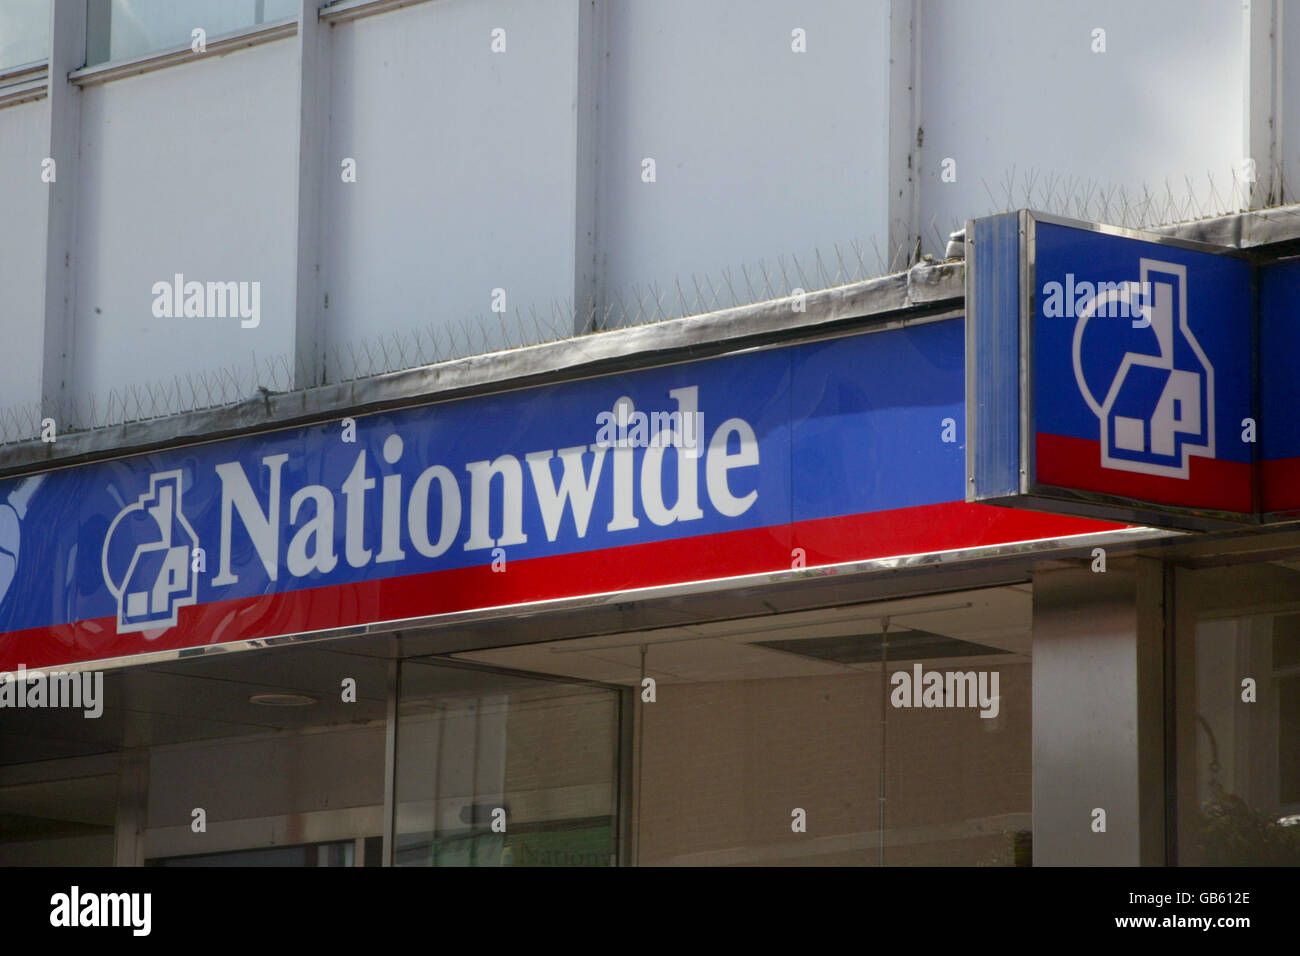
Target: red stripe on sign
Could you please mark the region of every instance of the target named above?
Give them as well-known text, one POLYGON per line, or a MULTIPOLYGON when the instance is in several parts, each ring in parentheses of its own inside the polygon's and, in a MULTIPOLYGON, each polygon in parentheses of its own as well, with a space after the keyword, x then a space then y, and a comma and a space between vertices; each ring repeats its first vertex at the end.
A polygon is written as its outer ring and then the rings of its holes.
POLYGON ((634 545, 617 548, 507 562, 505 572, 493 572, 491 564, 325 587, 309 588, 180 608, 179 625, 156 634, 115 634, 115 618, 90 619, 66 625, 12 632, 0 637, 0 671, 14 671, 20 663, 31 669, 424 616, 791 569, 795 547, 804 549, 807 566, 908 555, 1118 529, 1124 525, 960 502, 954 502, 634 545))
POLYGON ((843 517, 807 521, 795 525, 794 546, 806 548, 809 564, 825 564, 924 553, 1120 529, 1127 525, 1023 510, 959 502, 947 503, 843 517))
POLYGON ((1300 510, 1300 458, 1293 457, 1261 462, 1261 476, 1262 512, 1284 512, 1300 510))
POLYGON ((1036 481, 1041 484, 1108 494, 1160 504, 1246 513, 1253 511, 1251 464, 1192 456, 1189 461, 1189 475, 1187 479, 1141 474, 1102 467, 1100 442, 1043 433, 1036 433, 1036 481))

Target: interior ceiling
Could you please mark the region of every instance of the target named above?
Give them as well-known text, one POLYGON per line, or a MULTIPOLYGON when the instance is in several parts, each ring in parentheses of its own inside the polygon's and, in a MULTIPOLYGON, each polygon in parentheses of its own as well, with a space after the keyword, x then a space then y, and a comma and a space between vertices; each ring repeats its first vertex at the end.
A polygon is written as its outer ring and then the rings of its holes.
POLYGON ((237 736, 386 719, 388 667, 386 660, 354 653, 336 643, 226 654, 103 672, 103 716, 87 719, 79 709, 6 709, 0 722, 0 765, 106 752, 134 746, 157 746, 216 737, 237 736), (289 693, 310 696, 315 703, 299 707, 272 707, 252 703, 249 697, 266 693, 289 693), (343 679, 356 680, 356 703, 342 701, 343 679))
MULTIPOLYGON (((1028 661, 1031 647, 1032 589, 1028 583, 980 590, 738 620, 702 623, 454 654, 453 659, 513 669, 615 684, 636 685, 642 677, 641 648, 645 647, 645 674, 659 681, 715 681, 815 676, 878 670, 879 660, 828 660, 814 652, 798 653, 798 641, 861 637, 878 647, 882 630, 900 639, 919 631, 972 645, 949 658, 924 657, 928 664, 950 659, 968 662, 978 659, 980 646, 1003 662, 1028 661), (782 641, 782 647, 763 646, 782 641)), ((888 667, 907 659, 891 655, 888 667)))
MULTIPOLYGON (((878 668, 875 660, 847 661, 817 657, 813 645, 801 653, 797 641, 860 636, 878 644, 885 617, 895 639, 915 630, 1004 652, 991 659, 1004 663, 1029 659, 1032 588, 1026 583, 968 591, 742 619, 668 624, 655 628, 425 658, 445 666, 406 668, 407 692, 422 698, 490 693, 510 677, 468 669, 474 665, 558 677, 634 686, 641 678, 640 646, 647 647, 646 673, 661 681, 711 681, 826 675, 878 668), (780 648, 759 646, 776 641, 793 642, 780 648)), ((387 713, 388 654, 393 653, 393 638, 382 636, 219 654, 104 672, 104 714, 88 720, 81 711, 6 709, 0 722, 0 766, 214 738, 383 721, 387 713), (314 698, 308 707, 266 707, 248 699, 260 693, 295 693, 314 698), (356 703, 342 701, 343 679, 356 680, 356 703)), ((523 620, 504 636, 515 641, 529 623, 523 620)), ((426 646, 401 637, 402 652, 426 646)), ((972 663, 979 657, 953 658, 972 663)))
POLYGON ((110 827, 114 825, 118 783, 116 775, 98 775, 79 778, 40 781, 0 788, 0 835, 5 839, 21 839, 29 833, 43 837, 60 833, 74 834, 84 832, 85 828, 110 827))

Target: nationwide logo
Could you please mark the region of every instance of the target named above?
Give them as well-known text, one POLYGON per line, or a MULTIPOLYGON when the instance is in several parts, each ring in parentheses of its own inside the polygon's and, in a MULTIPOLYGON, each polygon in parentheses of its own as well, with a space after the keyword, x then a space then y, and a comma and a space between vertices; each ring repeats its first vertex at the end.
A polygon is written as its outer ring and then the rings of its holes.
POLYGON ((0 604, 3 604, 17 576, 22 535, 21 526, 27 512, 32 497, 45 479, 45 475, 37 475, 21 480, 6 498, 0 499, 0 604))
POLYGON ((108 529, 102 554, 102 567, 105 583, 117 602, 117 632, 122 633, 163 630, 176 625, 180 607, 195 604, 197 599, 197 577, 192 568, 191 555, 199 540, 182 511, 182 474, 179 470, 152 474, 148 492, 118 514, 108 529))
POLYGON ((1102 467, 1136 473, 1188 479, 1191 455, 1214 459, 1214 369, 1189 326, 1186 266, 1144 258, 1140 259, 1140 282, 1114 284, 1091 298, 1079 312, 1073 336, 1073 368, 1078 389, 1100 425, 1102 467), (1143 319, 1118 325, 1104 317, 1130 313, 1143 319))
MULTIPOLYGON (((602 546, 619 546, 615 534, 644 527, 644 522, 661 527, 706 519, 705 506, 726 519, 744 515, 757 501, 758 439, 751 424, 738 416, 722 421, 707 440, 702 435, 698 385, 668 390, 676 410, 641 417, 655 424, 639 448, 616 432, 615 422, 635 420, 631 398, 619 398, 612 412, 597 416, 596 441, 570 447, 542 449, 456 464, 429 463, 407 453, 406 442, 395 431, 358 449, 345 476, 340 468, 333 484, 288 485, 290 453, 261 454, 256 460, 216 461, 212 466, 216 489, 205 473, 193 475, 191 498, 210 503, 194 517, 216 553, 216 572, 206 583, 231 598, 292 588, 286 580, 334 576, 332 583, 352 583, 371 565, 399 565, 387 573, 395 576, 416 573, 420 561, 449 557, 441 563, 463 567, 462 554, 483 550, 496 562, 510 548, 536 542, 539 530, 549 544, 564 536, 571 547, 600 536, 602 546)), ((117 630, 154 636, 177 624, 179 608, 197 604, 199 575, 206 572, 197 536, 182 507, 182 471, 153 473, 148 492, 118 514, 108 529, 102 555, 103 578, 117 602, 117 630)))

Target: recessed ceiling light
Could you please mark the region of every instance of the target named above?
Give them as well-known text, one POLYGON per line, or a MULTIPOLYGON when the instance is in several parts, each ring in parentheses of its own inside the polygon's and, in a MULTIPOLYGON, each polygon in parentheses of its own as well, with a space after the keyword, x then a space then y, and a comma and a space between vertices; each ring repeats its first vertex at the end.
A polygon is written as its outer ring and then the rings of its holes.
POLYGON ((251 703, 264 706, 279 707, 297 707, 308 706, 318 703, 316 699, 307 695, 287 693, 260 693, 248 697, 251 703))

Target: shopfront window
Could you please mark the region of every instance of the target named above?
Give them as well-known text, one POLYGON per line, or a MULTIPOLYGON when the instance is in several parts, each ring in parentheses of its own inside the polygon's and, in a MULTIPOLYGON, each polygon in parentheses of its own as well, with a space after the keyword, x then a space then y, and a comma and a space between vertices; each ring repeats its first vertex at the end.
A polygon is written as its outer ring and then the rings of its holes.
POLYGON ((1017 865, 1031 860, 1031 590, 1028 584, 872 605, 697 624, 457 655, 483 663, 623 685, 630 690, 637 717, 631 752, 629 861, 644 865, 1017 865))
MULTIPOLYGON (((298 867, 349 867, 359 865, 357 857, 358 841, 335 841, 330 842, 281 847, 273 847, 216 854, 167 858, 151 862, 151 865, 170 867, 234 867, 257 866, 298 867)), ((380 839, 373 837, 363 851, 367 859, 366 865, 378 866, 381 859, 380 839)))
POLYGON ((1177 571, 1177 767, 1178 863, 1186 865, 1300 865, 1300 558, 1177 571))
POLYGON ((401 669, 396 768, 395 865, 426 866, 609 866, 617 862, 621 693, 611 687, 474 670, 442 663, 404 662, 401 669))
MULTIPOLYGON (((326 646, 295 647, 158 662, 149 666, 77 673, 89 689, 77 706, 36 706, 29 690, 23 706, 6 706, 0 713, 0 865, 323 866, 378 866, 383 860, 387 709, 390 668, 386 659, 339 642, 326 646)), ((47 688, 40 700, 55 700, 47 688)))
POLYGON ((121 791, 119 750, 123 717, 121 674, 93 675, 78 673, 73 678, 79 686, 71 688, 64 676, 55 682, 43 680, 19 682, 14 673, 0 673, 0 812, 0 866, 112 866, 116 858, 115 835, 121 791), (21 707, 17 699, 19 686, 24 689, 21 707), (52 706, 59 699, 64 705, 52 706))
POLYGON ((118 786, 117 774, 102 772, 104 761, 79 761, 74 759, 53 761, 53 767, 42 767, 40 774, 28 772, 24 767, 0 768, 0 866, 111 866, 114 862, 114 831, 118 786))
POLYGON ((201 29, 208 40, 218 36, 297 16, 299 0, 89 0, 88 7, 86 64, 90 66, 111 60, 126 59, 177 46, 193 44, 195 29, 201 29))

